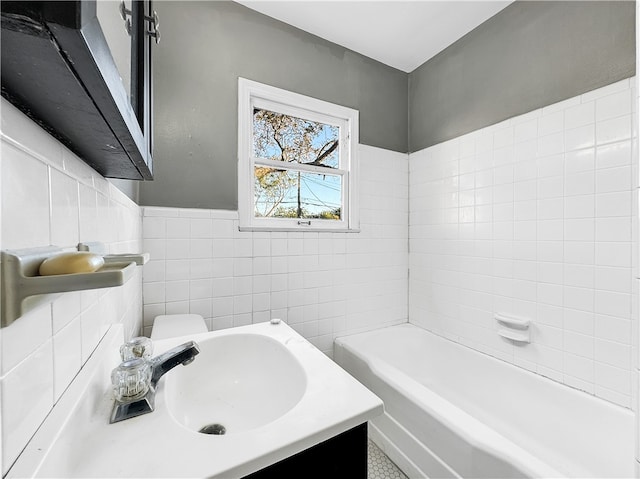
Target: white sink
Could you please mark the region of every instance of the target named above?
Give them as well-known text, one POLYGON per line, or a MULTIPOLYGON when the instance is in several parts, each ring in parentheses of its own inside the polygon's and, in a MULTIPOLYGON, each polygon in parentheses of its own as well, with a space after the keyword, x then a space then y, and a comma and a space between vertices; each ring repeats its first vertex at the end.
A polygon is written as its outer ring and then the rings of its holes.
POLYGON ((158 381, 154 412, 112 424, 109 419, 114 402, 109 373, 120 362, 118 350, 123 338, 122 325, 114 325, 64 394, 8 473, 6 479, 31 477, 54 478, 126 477, 137 478, 240 478, 359 425, 383 412, 382 401, 359 383, 286 324, 272 324, 270 322, 158 341, 154 343, 155 354, 159 354, 189 340, 196 341, 201 351, 190 364, 173 368, 158 381), (227 430, 225 435, 200 434, 197 430, 212 423, 221 423, 227 430))
MULTIPOLYGON (((282 343, 263 335, 245 333, 207 338, 198 342, 200 352, 189 366, 176 368, 166 375, 164 389, 167 408, 175 420, 190 430, 197 431, 212 425, 223 425, 227 435, 241 433, 268 424, 290 411, 303 397, 307 383, 306 375, 298 360, 282 343)), ((221 428, 213 428, 219 433, 221 428)))

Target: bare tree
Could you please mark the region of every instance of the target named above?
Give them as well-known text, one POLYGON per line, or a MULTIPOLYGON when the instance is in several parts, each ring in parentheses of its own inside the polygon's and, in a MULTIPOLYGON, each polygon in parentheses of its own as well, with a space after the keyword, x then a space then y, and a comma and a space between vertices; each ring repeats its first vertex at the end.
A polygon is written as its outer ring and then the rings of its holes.
MULTIPOLYGON (((262 109, 255 109, 253 126, 254 130, 253 144, 254 154, 257 158, 329 168, 336 168, 338 164, 339 128, 328 125, 262 109)), ((256 196, 257 215, 272 216, 285 210, 281 206, 291 188, 297 188, 297 202, 296 217, 303 217, 303 203, 301 195, 302 185, 300 172, 266 166, 255 166, 256 196)))

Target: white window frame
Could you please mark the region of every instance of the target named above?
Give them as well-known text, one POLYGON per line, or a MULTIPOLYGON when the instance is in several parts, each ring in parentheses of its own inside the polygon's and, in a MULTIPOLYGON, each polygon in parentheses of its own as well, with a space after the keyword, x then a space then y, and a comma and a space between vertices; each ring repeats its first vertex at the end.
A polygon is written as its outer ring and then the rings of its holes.
MULTIPOLYGON (((359 111, 260 83, 240 77, 238 81, 238 209, 240 230, 249 231, 318 231, 355 232, 359 231, 357 177, 359 133, 359 111), (340 168, 325 173, 342 177, 342 220, 331 220, 288 218, 261 218, 255 216, 255 192, 254 169, 256 158, 253 157, 253 111, 255 107, 340 127, 340 168)), ((302 164, 287 164, 287 170, 294 171, 320 173, 315 167, 302 164)), ((273 162, 275 167, 282 166, 282 162, 273 162)), ((260 164, 269 164, 268 160, 259 160, 260 164)))

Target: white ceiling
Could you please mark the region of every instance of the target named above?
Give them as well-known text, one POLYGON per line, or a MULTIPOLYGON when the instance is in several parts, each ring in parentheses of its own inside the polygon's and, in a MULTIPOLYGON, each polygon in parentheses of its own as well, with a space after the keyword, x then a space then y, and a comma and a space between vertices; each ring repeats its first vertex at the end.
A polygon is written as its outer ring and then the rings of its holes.
POLYGON ((257 0, 235 0, 247 7, 311 33, 403 71, 410 72, 507 6, 514 1, 469 1, 447 0, 382 1, 376 0, 345 1, 291 0, 287 1, 257 0))

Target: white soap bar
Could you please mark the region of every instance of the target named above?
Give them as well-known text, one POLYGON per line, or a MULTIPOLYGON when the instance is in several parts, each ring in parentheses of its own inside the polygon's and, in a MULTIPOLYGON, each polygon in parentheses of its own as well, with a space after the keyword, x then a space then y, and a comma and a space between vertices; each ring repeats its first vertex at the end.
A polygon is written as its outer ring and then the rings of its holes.
POLYGON ((89 252, 70 252, 53 256, 48 258, 42 262, 39 268, 39 274, 43 276, 54 275, 80 273, 89 273, 94 272, 99 269, 104 265, 104 260, 102 256, 89 252))

